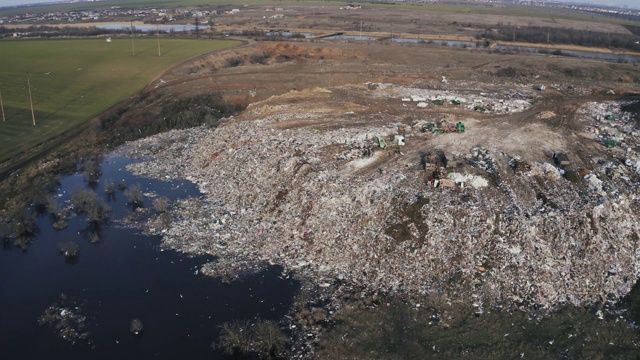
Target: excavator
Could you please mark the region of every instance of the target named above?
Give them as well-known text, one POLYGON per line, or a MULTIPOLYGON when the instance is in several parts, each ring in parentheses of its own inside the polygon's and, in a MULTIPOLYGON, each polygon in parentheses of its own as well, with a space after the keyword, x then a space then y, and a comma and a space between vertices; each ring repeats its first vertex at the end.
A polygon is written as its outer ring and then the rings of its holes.
POLYGON ((454 127, 445 127, 447 126, 441 127, 433 127, 432 129, 433 133, 437 134, 448 133, 454 132, 461 133, 465 132, 465 127, 464 123, 460 122, 457 122, 454 127))

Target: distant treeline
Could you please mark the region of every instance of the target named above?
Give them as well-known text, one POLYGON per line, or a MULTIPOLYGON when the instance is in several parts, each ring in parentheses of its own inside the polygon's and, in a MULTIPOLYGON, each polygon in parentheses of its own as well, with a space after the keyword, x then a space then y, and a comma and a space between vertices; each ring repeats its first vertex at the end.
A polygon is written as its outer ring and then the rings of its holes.
MULTIPOLYGON (((130 34, 131 30, 127 27, 119 29, 105 29, 94 27, 67 27, 45 26, 47 25, 37 26, 36 25, 23 28, 0 27, 0 38, 12 37, 14 33, 18 33, 22 37, 36 37, 40 38, 61 37, 80 37, 104 35, 126 34, 130 34)), ((144 32, 133 27, 133 33, 142 33, 144 32)), ((156 35, 154 31, 152 35, 156 35)))
POLYGON ((604 12, 596 11, 588 11, 586 12, 591 13, 597 16, 603 16, 612 18, 620 20, 636 21, 640 21, 640 16, 633 14, 608 13, 604 12))
POLYGON ((640 51, 640 45, 635 42, 640 41, 640 36, 625 34, 609 33, 560 28, 528 27, 500 26, 497 28, 491 29, 487 29, 477 36, 478 39, 486 39, 492 41, 513 41, 535 43, 566 44, 593 47, 613 48, 640 51))

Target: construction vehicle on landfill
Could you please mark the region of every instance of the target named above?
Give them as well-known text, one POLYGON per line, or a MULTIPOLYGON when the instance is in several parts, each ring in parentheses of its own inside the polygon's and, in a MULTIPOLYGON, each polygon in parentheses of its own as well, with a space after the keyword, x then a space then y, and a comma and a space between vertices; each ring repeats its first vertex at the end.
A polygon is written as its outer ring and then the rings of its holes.
POLYGON ((465 127, 464 123, 460 122, 456 122, 455 126, 448 126, 444 125, 444 124, 439 127, 433 127, 432 129, 433 133, 438 134, 455 132, 460 133, 465 132, 465 127))
POLYGON ((387 145, 384 139, 379 135, 377 135, 376 138, 378 145, 381 149, 385 149, 387 146, 387 145))

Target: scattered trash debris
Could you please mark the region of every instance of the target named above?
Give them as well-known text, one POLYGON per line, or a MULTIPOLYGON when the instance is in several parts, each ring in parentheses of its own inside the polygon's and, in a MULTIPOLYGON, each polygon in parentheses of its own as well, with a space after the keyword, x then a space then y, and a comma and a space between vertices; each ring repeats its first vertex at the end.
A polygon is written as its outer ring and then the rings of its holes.
POLYGON ((137 318, 135 318, 131 320, 130 326, 130 330, 134 335, 138 335, 142 333, 143 329, 143 324, 141 320, 137 318))
POLYGON ((77 243, 70 241, 65 241, 67 242, 62 242, 58 244, 58 248, 61 254, 67 258, 69 259, 77 257, 79 254, 79 247, 77 243))
POLYGON ((556 164, 560 166, 567 166, 571 164, 566 154, 562 152, 554 152, 552 156, 556 164))
POLYGON ((542 111, 535 116, 538 118, 544 120, 552 119, 552 118, 556 117, 556 114, 554 112, 550 111, 542 111))
POLYGON ((73 344, 80 340, 85 341, 89 341, 89 332, 85 331, 87 318, 83 315, 81 307, 77 304, 64 293, 60 295, 60 303, 55 303, 46 308, 42 316, 38 319, 38 323, 42 326, 47 325, 54 329, 57 336, 73 344))

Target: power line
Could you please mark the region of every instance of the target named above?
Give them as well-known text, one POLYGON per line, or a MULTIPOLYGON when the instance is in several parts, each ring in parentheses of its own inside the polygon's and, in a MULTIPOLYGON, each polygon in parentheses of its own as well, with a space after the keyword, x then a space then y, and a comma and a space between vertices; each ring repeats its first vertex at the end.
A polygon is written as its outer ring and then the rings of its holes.
POLYGON ((27 74, 28 88, 30 105, 31 109, 32 119, 34 127, 36 125, 35 118, 34 110, 33 106, 32 95, 31 89, 30 80, 29 74, 27 74))
POLYGON ((130 28, 131 32, 131 36, 132 52, 132 56, 135 56, 134 38, 133 30, 133 26, 131 21, 131 26, 130 28))
POLYGON ((199 21, 197 13, 195 16, 195 31, 196 39, 199 39, 200 34, 199 27, 199 21))
POLYGON ((2 96, 1 89, 0 90, 0 107, 2 114, 3 122, 5 122, 6 121, 4 109, 2 96))
POLYGON ((159 58, 161 55, 160 41, 159 32, 159 25, 157 25, 157 39, 158 53, 159 58))

